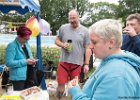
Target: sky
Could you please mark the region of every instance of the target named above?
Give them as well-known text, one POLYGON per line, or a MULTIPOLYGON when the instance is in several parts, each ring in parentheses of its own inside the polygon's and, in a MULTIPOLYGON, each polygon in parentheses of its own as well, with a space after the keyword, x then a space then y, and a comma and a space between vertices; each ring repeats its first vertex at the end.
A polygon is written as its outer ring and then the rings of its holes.
POLYGON ((91 2, 102 2, 100 1, 104 2, 115 3, 116 3, 117 5, 118 1, 119 0, 88 0, 91 2))

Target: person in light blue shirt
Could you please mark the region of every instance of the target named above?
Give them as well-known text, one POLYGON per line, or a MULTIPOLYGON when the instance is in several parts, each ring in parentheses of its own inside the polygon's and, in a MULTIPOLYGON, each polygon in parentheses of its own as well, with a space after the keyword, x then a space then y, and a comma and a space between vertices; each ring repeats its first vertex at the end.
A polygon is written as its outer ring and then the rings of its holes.
POLYGON ((28 28, 25 26, 20 26, 18 30, 17 31, 17 36, 15 40, 13 42, 9 43, 6 49, 6 57, 5 62, 6 60, 6 65, 9 69, 10 73, 10 79, 12 82, 14 90, 22 90, 26 88, 27 86, 27 81, 25 81, 29 78, 26 76, 31 76, 32 72, 33 74, 32 70, 30 70, 36 62, 32 55, 31 49, 28 43, 29 38, 30 40, 30 36, 32 33, 32 31, 28 28))
POLYGON ((78 84, 78 79, 76 78, 70 81, 68 85, 69 92, 72 97, 72 100, 125 100, 123 99, 132 100, 139 100, 140 98, 140 57, 130 52, 121 50, 122 40, 122 27, 120 23, 116 20, 110 19, 106 19, 99 21, 92 25, 89 30, 90 30, 90 36, 91 44, 95 57, 98 58, 102 59, 101 63, 97 69, 91 75, 84 85, 82 90, 81 90, 79 85, 78 84))

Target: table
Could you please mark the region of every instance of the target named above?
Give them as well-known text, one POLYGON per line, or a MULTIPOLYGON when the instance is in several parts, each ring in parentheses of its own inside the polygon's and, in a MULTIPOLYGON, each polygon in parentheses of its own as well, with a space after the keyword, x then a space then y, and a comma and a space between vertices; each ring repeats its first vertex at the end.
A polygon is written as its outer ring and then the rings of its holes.
POLYGON ((21 95, 22 95, 20 91, 14 91, 10 93, 4 93, 0 98, 0 100, 49 100, 49 95, 47 91, 48 90, 41 90, 39 93, 33 94, 30 95, 25 98, 22 97, 21 95))

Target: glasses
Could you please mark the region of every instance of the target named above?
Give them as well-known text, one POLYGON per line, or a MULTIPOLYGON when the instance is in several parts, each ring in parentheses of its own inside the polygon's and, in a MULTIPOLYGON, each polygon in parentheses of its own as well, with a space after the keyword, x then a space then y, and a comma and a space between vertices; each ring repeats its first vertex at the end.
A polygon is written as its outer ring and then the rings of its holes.
POLYGON ((24 40, 28 41, 30 38, 31 37, 23 37, 24 40))

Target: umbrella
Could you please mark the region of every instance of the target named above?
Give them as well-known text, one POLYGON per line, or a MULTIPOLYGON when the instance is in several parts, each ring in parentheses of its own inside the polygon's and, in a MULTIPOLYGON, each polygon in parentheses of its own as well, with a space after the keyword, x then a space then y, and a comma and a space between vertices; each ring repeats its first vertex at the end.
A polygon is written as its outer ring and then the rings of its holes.
MULTIPOLYGON (((0 11, 5 14, 12 10, 14 10, 21 14, 24 14, 28 12, 34 12, 34 13, 38 20, 41 18, 39 17, 40 11, 40 5, 38 0, 6 0, 8 1, 4 0, 0 0, 0 11)), ((41 41, 40 34, 36 37, 37 41, 37 57, 39 60, 37 64, 39 69, 39 70, 43 70, 42 62, 42 58, 41 45, 41 41)), ((43 81, 42 79, 41 85, 42 89, 46 89, 45 79, 43 77, 43 81)))

